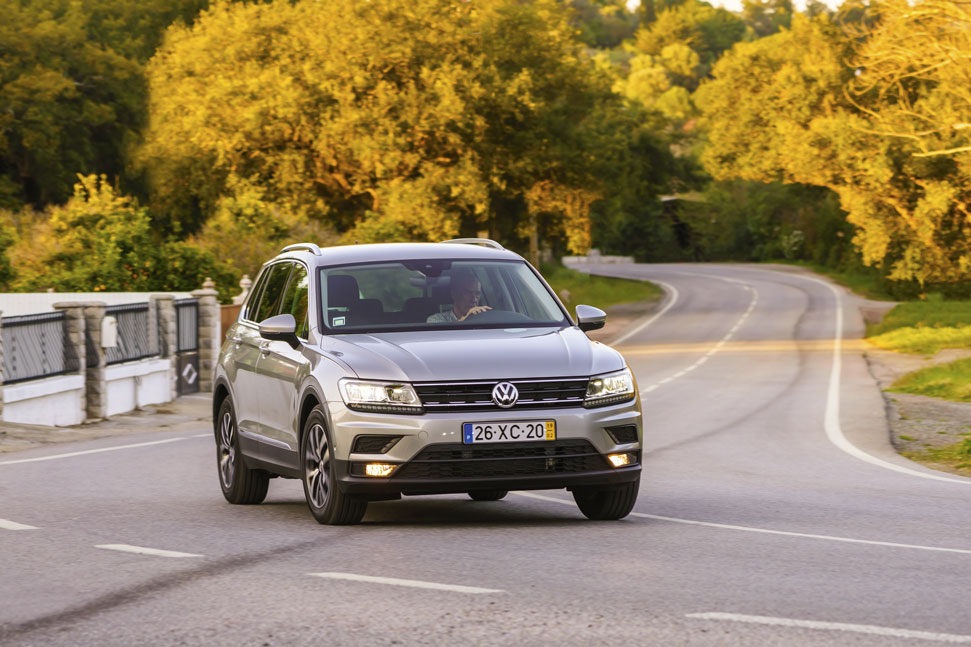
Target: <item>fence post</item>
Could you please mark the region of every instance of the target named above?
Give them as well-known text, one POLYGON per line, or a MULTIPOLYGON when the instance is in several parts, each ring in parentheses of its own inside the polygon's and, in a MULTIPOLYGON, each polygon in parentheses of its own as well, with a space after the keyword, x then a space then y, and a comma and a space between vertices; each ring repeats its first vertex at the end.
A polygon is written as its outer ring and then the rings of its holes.
POLYGON ((3 420, 3 369, 2 371, 3 363, 3 354, 2 331, 2 311, 0 311, 0 421, 3 420))
POLYGON ((107 391, 105 377, 106 357, 101 342, 102 323, 104 319, 106 304, 102 302, 83 303, 84 308, 86 348, 86 417, 90 421, 106 418, 107 404, 107 391))
POLYGON ((199 302, 198 330, 199 340, 198 346, 199 360, 199 388, 201 392, 212 392, 213 372, 221 344, 220 317, 220 308, 218 300, 218 292, 214 289, 215 285, 208 276, 200 289, 191 293, 199 302))
POLYGON ((173 296, 166 294, 150 295, 150 311, 155 310, 157 314, 160 349, 159 347, 159 356, 164 359, 170 359, 171 366, 170 375, 170 399, 174 400, 177 394, 178 380, 176 359, 177 351, 177 322, 173 296))
MULTIPOLYGON (((64 342, 64 358, 65 368, 73 363, 75 367, 73 374, 86 375, 87 352, 86 347, 86 322, 83 303, 75 302, 59 302, 52 305, 53 310, 64 311, 65 315, 64 342)), ((86 404, 87 383, 82 388, 81 402, 86 404)))

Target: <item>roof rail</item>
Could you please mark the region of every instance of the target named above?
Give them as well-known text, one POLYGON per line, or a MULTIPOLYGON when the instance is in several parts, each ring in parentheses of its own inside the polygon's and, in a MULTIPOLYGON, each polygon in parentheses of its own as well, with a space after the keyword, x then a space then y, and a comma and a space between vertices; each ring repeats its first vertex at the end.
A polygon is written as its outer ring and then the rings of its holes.
POLYGON ((280 252, 283 253, 300 250, 307 250, 311 252, 316 256, 322 256, 319 246, 313 243, 305 243, 296 243, 285 246, 280 252))
POLYGON ((441 243, 462 244, 473 244, 482 245, 499 250, 504 250, 504 248, 497 242, 490 239, 482 238, 459 238, 457 239, 453 239, 441 241, 441 243))

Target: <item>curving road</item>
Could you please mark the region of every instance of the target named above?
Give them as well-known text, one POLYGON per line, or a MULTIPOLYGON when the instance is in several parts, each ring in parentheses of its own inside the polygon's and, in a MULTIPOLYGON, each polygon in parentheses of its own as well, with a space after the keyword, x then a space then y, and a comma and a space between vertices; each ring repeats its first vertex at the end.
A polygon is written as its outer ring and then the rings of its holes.
POLYGON ((473 503, 463 496, 419 497, 372 505, 361 527, 318 527, 306 510, 299 482, 273 480, 266 505, 229 507, 218 493, 210 432, 136 435, 24 452, 0 457, 0 645, 277 645, 290 644, 517 645, 918 645, 971 643, 971 480, 930 471, 898 457, 888 445, 882 400, 858 349, 862 325, 853 302, 844 292, 807 274, 753 266, 679 265, 588 266, 590 271, 659 281, 667 294, 654 314, 634 324, 617 343, 634 370, 644 399, 646 456, 641 495, 633 515, 618 523, 586 522, 565 491, 514 494, 497 503, 473 503))

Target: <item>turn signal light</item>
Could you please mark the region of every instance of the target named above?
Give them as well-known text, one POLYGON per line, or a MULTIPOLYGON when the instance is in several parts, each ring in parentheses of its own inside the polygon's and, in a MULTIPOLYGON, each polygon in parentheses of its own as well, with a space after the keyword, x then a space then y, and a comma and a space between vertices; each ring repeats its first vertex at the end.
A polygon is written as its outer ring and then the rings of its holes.
POLYGON ((369 463, 365 465, 365 475, 371 477, 388 477, 394 469, 395 466, 391 464, 377 463, 369 463))
POLYGON ((632 457, 630 453, 621 453, 619 454, 611 454, 606 456, 614 468, 626 466, 632 464, 632 457))

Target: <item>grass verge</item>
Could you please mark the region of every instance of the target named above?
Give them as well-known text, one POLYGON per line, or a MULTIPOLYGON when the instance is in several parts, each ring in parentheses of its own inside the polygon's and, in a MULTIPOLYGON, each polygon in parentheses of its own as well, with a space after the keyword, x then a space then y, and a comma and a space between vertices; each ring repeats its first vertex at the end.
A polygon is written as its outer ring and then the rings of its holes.
POLYGON ((544 277, 568 308, 572 310, 578 304, 586 304, 602 309, 615 305, 657 298, 663 292, 658 286, 646 281, 611 278, 591 275, 571 269, 559 264, 543 264, 540 270, 544 277), (564 289, 569 293, 568 298, 564 298, 564 289))
POLYGON ((888 312, 880 323, 868 327, 867 335, 870 341, 884 349, 912 353, 933 354, 944 348, 971 348, 971 301, 947 301, 935 295, 930 295, 927 300, 901 303, 888 312))
POLYGON ((902 451, 902 455, 909 459, 935 469, 943 469, 967 476, 971 476, 971 437, 961 442, 941 447, 931 447, 914 451, 902 451))
POLYGON ((962 402, 971 402, 971 357, 944 364, 930 367, 906 374, 895 381, 887 390, 892 391, 922 395, 962 402))

